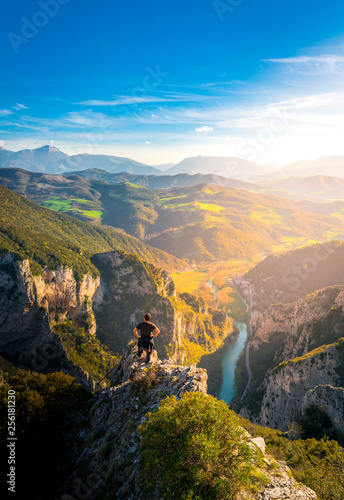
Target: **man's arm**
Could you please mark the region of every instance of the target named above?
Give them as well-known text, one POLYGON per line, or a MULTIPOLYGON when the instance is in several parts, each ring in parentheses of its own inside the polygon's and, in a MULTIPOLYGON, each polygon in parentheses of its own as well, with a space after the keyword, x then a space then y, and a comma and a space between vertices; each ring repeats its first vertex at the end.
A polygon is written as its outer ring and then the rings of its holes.
POLYGON ((160 333, 160 331, 156 326, 155 331, 154 329, 152 333, 156 332, 155 335, 152 335, 153 338, 157 337, 160 333))
POLYGON ((140 338, 137 332, 138 332, 138 329, 135 327, 133 331, 133 332, 137 338, 140 338))

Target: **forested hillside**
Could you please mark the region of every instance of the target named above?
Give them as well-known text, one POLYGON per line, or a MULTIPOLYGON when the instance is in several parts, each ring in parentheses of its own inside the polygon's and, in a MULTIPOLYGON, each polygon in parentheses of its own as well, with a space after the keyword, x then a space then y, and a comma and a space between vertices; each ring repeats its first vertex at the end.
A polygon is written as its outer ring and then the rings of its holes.
POLYGON ((42 265, 48 265, 54 268, 60 264, 73 266, 76 271, 84 273, 89 271, 96 272, 90 261, 92 255, 109 251, 116 249, 136 254, 145 260, 168 270, 179 268, 184 264, 174 257, 143 243, 121 231, 110 228, 96 227, 70 216, 44 208, 34 203, 6 188, 0 185, 0 202, 1 206, 0 225, 0 255, 2 256, 9 251, 21 258, 28 258, 42 265))
MULTIPOLYGON (((86 179, 76 176, 55 176, 8 169, 1 172, 0 181, 12 189, 53 210, 67 213, 79 219, 91 222, 95 227, 110 226, 123 229, 126 233, 139 239, 180 259, 189 259, 201 264, 236 258, 250 259, 257 254, 285 250, 316 241, 344 237, 344 227, 341 212, 344 202, 328 204, 294 201, 274 196, 262 195, 244 190, 203 183, 196 186, 153 189, 127 182, 112 184, 103 181, 86 179)), ((135 253, 140 250, 128 249, 135 253)))

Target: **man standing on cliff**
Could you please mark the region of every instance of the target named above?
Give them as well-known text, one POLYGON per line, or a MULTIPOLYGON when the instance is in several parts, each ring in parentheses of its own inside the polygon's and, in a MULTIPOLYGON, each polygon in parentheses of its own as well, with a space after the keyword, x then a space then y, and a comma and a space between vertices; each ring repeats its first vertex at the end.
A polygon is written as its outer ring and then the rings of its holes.
POLYGON ((133 331, 135 335, 138 339, 138 356, 141 357, 143 350, 147 350, 146 361, 147 365, 150 361, 151 352, 154 348, 154 343, 153 339, 159 335, 160 331, 155 324, 150 322, 151 316, 148 312, 144 317, 144 321, 140 323, 135 327, 133 331), (140 332, 140 337, 138 334, 138 329, 140 332))

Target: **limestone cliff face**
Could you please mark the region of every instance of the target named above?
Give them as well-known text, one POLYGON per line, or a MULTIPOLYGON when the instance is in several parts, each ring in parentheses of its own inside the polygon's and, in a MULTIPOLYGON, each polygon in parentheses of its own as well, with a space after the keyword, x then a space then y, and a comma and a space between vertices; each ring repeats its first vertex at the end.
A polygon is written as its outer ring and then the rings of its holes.
POLYGON ((328 415, 335 429, 339 432, 344 433, 344 387, 333 387, 329 385, 319 385, 306 393, 301 408, 302 414, 308 407, 318 407, 328 415))
POLYGON ((290 304, 276 304, 269 307, 264 313, 254 315, 253 326, 254 335, 251 344, 252 356, 266 344, 280 336, 279 350, 275 352, 274 364, 305 354, 314 348, 326 343, 336 340, 342 336, 335 329, 331 334, 330 340, 326 336, 328 331, 318 332, 314 333, 314 326, 328 315, 331 310, 335 312, 336 308, 341 316, 344 303, 344 288, 340 286, 334 286, 316 292, 290 304))
POLYGON ((342 382, 338 374, 338 370, 344 359, 343 352, 334 345, 313 355, 301 358, 296 361, 291 361, 284 366, 276 367, 269 375, 266 380, 266 391, 262 403, 262 408, 258 419, 261 424, 286 431, 291 422, 298 421, 308 407, 314 406, 326 412, 337 430, 343 432, 344 428, 344 406, 343 401, 344 389, 338 387, 342 382))
POLYGON ((185 363, 186 359, 183 341, 189 339, 204 346, 208 351, 213 349, 213 335, 221 340, 232 331, 232 325, 227 315, 213 311, 208 311, 206 306, 193 301, 189 304, 176 296, 174 284, 168 273, 144 262, 133 255, 114 251, 94 256, 93 261, 100 271, 101 277, 84 276, 81 282, 74 278, 72 269, 61 267, 55 271, 45 268, 41 276, 33 276, 28 261, 17 262, 8 254, 0 263, 0 352, 17 364, 30 365, 36 370, 56 369, 63 364, 61 360, 66 358, 66 353, 59 338, 51 329, 52 322, 69 320, 93 334, 97 333, 99 339, 112 348, 114 352, 122 353, 126 351, 129 340, 133 339, 133 328, 142 321, 145 313, 150 312, 161 333, 155 342, 161 357, 167 357, 167 352, 175 362, 185 363))
MULTIPOLYGON (((136 357, 137 349, 134 345, 114 373, 112 381, 114 386, 103 390, 97 395, 87 418, 86 426, 78 436, 78 446, 71 448, 70 459, 75 463, 73 473, 63 485, 56 499, 85 498, 92 500, 105 497, 132 500, 163 500, 158 491, 148 497, 140 491, 138 478, 139 468, 139 451, 140 439, 137 427, 145 422, 147 413, 157 408, 163 398, 173 395, 179 400, 185 391, 207 393, 207 370, 197 368, 193 365, 186 367, 177 365, 170 361, 160 361, 155 352, 148 367, 136 357), (149 385, 144 384, 145 378, 149 378, 149 385)), ((295 482, 287 466, 282 462, 278 462, 272 472, 264 471, 268 478, 268 483, 253 497, 257 500, 268 499, 289 499, 307 500, 316 499, 315 493, 310 489, 295 482)), ((264 439, 258 438, 252 439, 248 432, 244 434, 252 447, 257 446, 265 453, 264 439)), ((265 457, 265 461, 269 464, 272 457, 265 457)))
POLYGON ((167 357, 167 351, 173 362, 184 363, 186 359, 183 343, 184 339, 193 340, 211 350, 211 337, 216 330, 220 331, 219 335, 224 338, 233 331, 233 326, 226 314, 208 310, 204 302, 187 297, 177 296, 171 276, 166 272, 151 265, 141 261, 134 256, 120 254, 118 251, 98 255, 92 260, 101 272, 101 281, 102 301, 94 304, 94 308, 98 329, 99 338, 118 352, 125 352, 129 340, 133 339, 133 328, 142 321, 145 313, 150 312, 152 316, 152 322, 158 326, 161 332, 154 342, 161 358, 167 357), (170 350, 165 348, 171 344, 170 350))
POLYGON ((338 410, 338 403, 333 394, 340 395, 341 391, 331 392, 331 399, 328 395, 329 389, 319 391, 317 386, 330 386, 335 388, 343 385, 343 378, 340 374, 343 361, 343 351, 339 345, 335 345, 344 334, 344 286, 334 286, 316 292, 291 304, 276 304, 270 307, 263 313, 255 315, 253 323, 253 336, 250 349, 250 364, 252 372, 253 382, 240 412, 259 423, 283 430, 287 430, 289 424, 301 417, 312 400, 318 408, 327 407, 326 412, 331 419, 334 428, 341 429, 335 422, 341 418, 338 410), (325 399, 321 400, 322 394, 325 399))
POLYGON ((18 364, 22 364, 38 371, 53 369, 60 367, 87 385, 91 383, 88 377, 81 369, 70 362, 59 338, 52 330, 50 321, 70 319, 82 326, 89 326, 89 332, 94 333, 96 328, 92 308, 92 300, 99 300, 100 294, 100 279, 86 275, 80 284, 73 277, 72 270, 63 268, 53 271, 45 268, 41 276, 33 276, 28 261, 16 262, 11 255, 7 255, 0 261, 0 351, 4 356, 18 364))
POLYGON ((98 255, 94 258, 94 263, 101 272, 101 279, 102 301, 95 304, 94 310, 99 331, 99 338, 118 352, 125 352, 129 340, 133 339, 133 328, 143 320, 145 313, 150 312, 152 316, 152 321, 160 327, 161 334, 156 341, 159 350, 164 350, 163 346, 174 340, 174 311, 169 299, 175 295, 174 284, 168 273, 149 264, 143 262, 131 255, 123 255, 118 252, 111 252, 98 255))

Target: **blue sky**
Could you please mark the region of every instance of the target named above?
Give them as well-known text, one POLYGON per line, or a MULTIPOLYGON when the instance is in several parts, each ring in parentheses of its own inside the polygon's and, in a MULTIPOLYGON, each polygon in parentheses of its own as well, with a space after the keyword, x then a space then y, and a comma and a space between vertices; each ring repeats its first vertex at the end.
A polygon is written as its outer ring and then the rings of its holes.
POLYGON ((37 147, 49 143, 70 154, 87 152, 126 156, 151 164, 181 161, 184 157, 200 155, 237 156, 253 161, 285 163, 304 158, 315 158, 325 155, 344 154, 344 21, 344 4, 341 0, 323 1, 267 0, 152 0, 147 2, 115 0, 14 0, 3 5, 0 26, 1 77, 0 82, 0 145, 13 150, 37 147))

